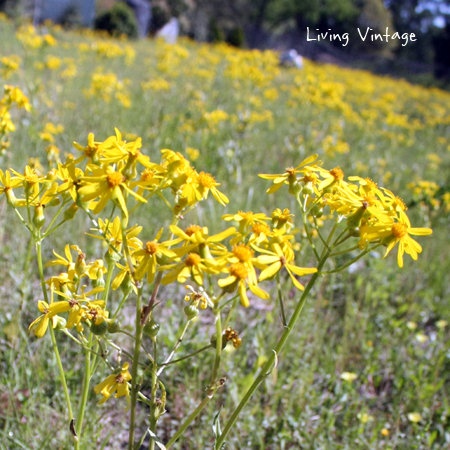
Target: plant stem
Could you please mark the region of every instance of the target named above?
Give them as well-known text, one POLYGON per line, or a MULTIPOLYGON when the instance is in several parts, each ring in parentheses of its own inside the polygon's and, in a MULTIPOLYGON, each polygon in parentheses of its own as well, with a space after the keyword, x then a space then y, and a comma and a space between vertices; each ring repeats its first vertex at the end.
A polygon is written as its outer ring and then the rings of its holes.
POLYGON ((167 450, 177 441, 179 437, 181 437, 189 426, 196 418, 206 406, 213 397, 208 394, 196 409, 189 415, 185 421, 169 441, 165 446, 167 450))
POLYGON ((191 321, 192 320, 188 320, 183 329, 172 351, 162 365, 164 367, 162 367, 158 370, 157 375, 158 377, 163 371, 165 366, 170 362, 174 355, 178 347, 181 343, 183 340, 185 334, 191 321))
POLYGON ((128 293, 124 294, 124 295, 114 314, 112 317, 112 319, 115 319, 118 313, 119 313, 128 297, 131 291, 131 289, 128 293))
POLYGON ((85 365, 82 395, 77 418, 76 429, 78 437, 78 442, 77 444, 81 441, 82 427, 84 417, 84 413, 87 402, 89 391, 91 375, 91 364, 90 366, 91 361, 90 358, 93 339, 92 338, 92 332, 89 337, 89 349, 90 350, 86 349, 85 358, 85 365))
POLYGON ((287 326, 287 322, 285 312, 283 299, 280 281, 279 272, 277 274, 277 285, 278 297, 280 308, 282 321, 283 327, 286 327, 287 326))
MULTIPOLYGON (((136 303, 136 308, 135 325, 136 335, 132 365, 131 380, 130 410, 130 422, 129 435, 128 450, 134 450, 134 444, 135 438, 137 395, 138 395, 139 387, 137 380, 138 376, 139 360, 143 331, 143 327, 141 324, 141 299, 143 291, 143 287, 139 287, 136 303)), ((127 245, 125 240, 124 245, 127 245)))
POLYGON ((105 289, 103 293, 103 300, 105 303, 105 309, 108 300, 109 292, 111 284, 111 281, 115 265, 113 264, 108 264, 108 269, 107 278, 106 280, 105 289))
POLYGON ((307 285, 300 299, 288 324, 284 329, 283 333, 274 351, 270 357, 237 407, 226 424, 220 436, 216 442, 216 449, 220 449, 234 424, 237 420, 241 412, 245 407, 254 393, 258 388, 265 378, 271 371, 275 363, 283 349, 301 313, 309 293, 314 285, 319 275, 321 269, 325 263, 329 255, 329 250, 324 249, 324 251, 318 265, 318 272, 314 273, 311 279, 307 285))
POLYGON ((219 372, 222 350, 222 331, 220 311, 215 311, 216 322, 215 320, 216 328, 216 353, 213 368, 210 384, 208 391, 208 395, 212 395, 216 388, 215 386, 217 381, 218 372, 219 372))
POLYGON ((160 365, 160 372, 158 372, 158 376, 162 370, 163 368, 177 363, 187 359, 196 355, 212 347, 210 346, 212 345, 207 345, 198 350, 183 357, 177 358, 179 359, 169 361, 164 363, 160 365))
MULTIPOLYGON (((72 410, 70 397, 65 377, 64 368, 63 368, 54 332, 52 325, 49 326, 52 343, 53 348, 57 362, 65 396, 69 417, 69 422, 74 418, 72 410)), ((35 241, 36 247, 36 251, 39 271, 44 298, 47 304, 49 304, 48 295, 45 286, 45 282, 42 259, 42 251, 40 237, 35 241)))
MULTIPOLYGON (((151 397, 150 401, 151 405, 150 418, 150 430, 156 435, 156 429, 157 421, 156 412, 157 408, 156 401, 156 394, 158 386, 158 374, 157 369, 158 371, 157 360, 157 349, 156 336, 153 341, 154 347, 154 352, 153 356, 154 360, 152 370, 151 393, 151 397)), ((149 450, 155 450, 155 442, 152 438, 149 444, 149 450)))

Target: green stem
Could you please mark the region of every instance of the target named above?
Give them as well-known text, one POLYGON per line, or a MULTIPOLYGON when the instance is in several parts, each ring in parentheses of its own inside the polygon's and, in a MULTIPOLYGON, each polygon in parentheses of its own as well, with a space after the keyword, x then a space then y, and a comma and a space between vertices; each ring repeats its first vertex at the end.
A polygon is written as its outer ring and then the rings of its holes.
POLYGON ((338 252, 334 252, 329 255, 332 257, 337 256, 348 253, 355 250, 359 249, 359 245, 358 244, 354 246, 338 252))
POLYGON ((258 388, 265 378, 272 370, 293 330, 302 311, 307 298, 318 277, 321 269, 325 263, 329 255, 329 251, 325 249, 318 265, 318 272, 314 273, 311 279, 307 285, 300 299, 288 324, 284 329, 283 333, 270 357, 237 407, 226 424, 220 436, 216 442, 216 449, 220 449, 234 424, 254 393, 258 388))
POLYGON ((36 237, 33 230, 32 229, 29 225, 23 218, 19 211, 14 206, 14 211, 15 211, 19 218, 25 226, 29 231, 30 232, 32 237, 33 237, 34 241, 36 241, 36 237))
POLYGON ((32 257, 32 252, 34 241, 32 237, 33 236, 30 236, 29 241, 27 252, 24 264, 23 271, 23 278, 20 289, 21 293, 21 304, 19 310, 20 312, 24 309, 26 294, 25 289, 29 281, 27 276, 31 261, 32 257))
POLYGON ((129 295, 131 291, 131 289, 129 292, 124 295, 122 299, 113 316, 112 315, 112 319, 115 319, 118 314, 122 308, 129 295))
POLYGON ((283 326, 286 327, 287 323, 285 312, 283 299, 280 281, 279 272, 277 274, 277 284, 278 298, 280 307, 282 322, 283 326))
MULTIPOLYGON (((136 413, 137 399, 139 388, 137 381, 138 376, 139 360, 143 331, 143 327, 141 324, 141 300, 143 291, 143 287, 139 287, 136 303, 135 325, 136 335, 132 365, 131 380, 130 410, 130 422, 129 435, 128 450, 134 450, 136 419, 136 413)), ((126 240, 123 245, 127 245, 126 240)))
POLYGON ((54 223, 64 207, 68 202, 68 201, 64 202, 62 204, 55 215, 54 216, 43 235, 42 238, 43 239, 53 232, 54 231, 65 222, 65 220, 61 221, 53 230, 52 227, 54 223))
POLYGON ((160 376, 163 371, 165 366, 170 362, 174 355, 177 349, 183 340, 186 332, 188 328, 191 321, 192 320, 188 320, 183 329, 180 335, 180 336, 175 344, 173 349, 162 365, 163 367, 161 367, 157 373, 157 376, 160 376))
POLYGON ((378 244, 373 247, 367 249, 362 252, 356 257, 349 262, 341 266, 334 270, 321 272, 321 274, 331 274, 339 272, 350 266, 354 263, 356 262, 368 253, 376 248, 382 244, 378 244))
POLYGON ((302 215, 305 232, 307 236, 309 242, 316 258, 319 262, 320 258, 319 255, 317 251, 314 243, 310 234, 307 217, 306 210, 306 205, 308 196, 306 194, 305 199, 305 207, 303 208, 301 203, 300 196, 297 197, 298 202, 301 210, 302 211, 302 215))
MULTIPOLYGON (((55 336, 54 331, 51 325, 49 325, 52 344, 53 348, 57 362, 59 370, 65 396, 69 417, 69 419, 71 422, 74 416, 72 410, 70 397, 65 377, 65 373, 62 364, 55 336)), ((42 259, 42 251, 40 238, 35 242, 36 246, 36 251, 39 271, 44 298, 47 304, 49 304, 48 294, 45 286, 45 282, 42 259)))
POLYGON ((196 418, 206 406, 213 397, 208 395, 193 412, 189 415, 185 421, 169 441, 165 446, 167 450, 177 441, 179 437, 183 435, 186 430, 189 426, 196 418))
MULTIPOLYGON (((154 347, 154 356, 153 354, 154 361, 152 369, 151 393, 151 397, 150 401, 151 405, 150 418, 150 430, 156 435, 156 429, 158 417, 157 419, 156 414, 157 407, 156 402, 156 394, 158 386, 158 376, 157 369, 158 371, 157 360, 157 349, 156 336, 153 341, 154 347)), ((155 450, 155 442, 152 438, 150 441, 149 450, 155 450)))
POLYGON ((108 264, 108 272, 105 287, 105 289, 103 293, 103 300, 105 303, 105 309, 108 300, 109 292, 111 284, 111 281, 115 265, 113 264, 108 264))
POLYGON ((64 392, 68 410, 69 420, 70 422, 74 417, 71 405, 70 397, 65 377, 64 370, 57 345, 56 339, 53 328, 50 325, 50 333, 53 347, 59 370, 64 392))
POLYGON ((208 395, 211 397, 216 389, 216 385, 218 373, 220 368, 221 357, 222 351, 222 333, 221 318, 220 311, 215 311, 216 339, 216 352, 210 384, 208 391, 208 395))
POLYGON ((91 375, 91 349, 93 340, 92 337, 92 332, 89 337, 89 350, 86 349, 85 358, 85 366, 83 384, 83 388, 81 400, 79 408, 77 421, 76 425, 76 429, 78 437, 76 448, 78 449, 78 446, 81 440, 82 428, 85 410, 87 402, 89 391, 91 375))
POLYGON ((165 367, 169 366, 190 358, 212 347, 211 346, 210 344, 192 353, 180 358, 166 362, 160 365, 160 371, 165 367))
POLYGON ((228 302, 232 301, 233 302, 227 315, 224 323, 222 328, 225 329, 226 329, 228 325, 231 318, 233 312, 237 304, 239 296, 241 295, 237 295, 234 297, 219 308, 219 311, 221 311, 224 306, 228 304, 228 302))

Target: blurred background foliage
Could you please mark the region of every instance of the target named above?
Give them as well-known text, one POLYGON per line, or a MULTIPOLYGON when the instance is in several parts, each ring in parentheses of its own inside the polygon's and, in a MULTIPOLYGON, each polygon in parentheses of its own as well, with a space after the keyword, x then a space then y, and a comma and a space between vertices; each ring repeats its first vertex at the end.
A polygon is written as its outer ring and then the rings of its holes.
MULTIPOLYGON (((139 34, 132 18, 132 8, 138 16, 142 14, 142 8, 151 8, 151 13, 144 28, 151 36, 174 17, 178 18, 182 34, 201 42, 224 41, 237 47, 286 49, 295 47, 299 53, 311 59, 371 70, 375 72, 406 78, 426 85, 449 86, 450 75, 450 0, 444 0, 192 0, 60 0, 58 8, 51 9, 55 15, 52 19, 66 26, 81 24, 109 30, 112 34, 125 34, 134 38, 139 34), (358 27, 365 29, 370 26, 374 33, 385 33, 387 26, 390 33, 415 33, 417 40, 404 45, 398 39, 385 42, 363 42, 356 31, 358 27), (333 33, 350 33, 349 43, 344 47, 340 41, 307 42, 306 37, 307 26, 311 33, 322 33, 331 29, 333 33)), ((36 23, 45 20, 46 4, 55 0, 0 0, 0 9, 11 15, 33 17, 36 23)))

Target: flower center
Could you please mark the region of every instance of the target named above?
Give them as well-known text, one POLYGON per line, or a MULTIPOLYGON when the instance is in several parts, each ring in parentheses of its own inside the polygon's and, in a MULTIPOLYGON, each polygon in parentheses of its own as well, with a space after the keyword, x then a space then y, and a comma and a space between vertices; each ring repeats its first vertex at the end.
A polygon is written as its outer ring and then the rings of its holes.
POLYGON ((284 209, 282 212, 281 210, 277 208, 272 214, 272 219, 277 220, 278 220, 279 223, 283 223, 290 222, 290 216, 291 218, 290 210, 288 209, 284 209))
POLYGON ((400 239, 407 235, 407 226, 401 223, 397 223, 392 226, 392 233, 396 238, 400 239))
POLYGON ((286 265, 287 261, 286 257, 285 256, 281 256, 280 259, 280 261, 283 266, 286 265))
POLYGON ((204 172, 202 172, 198 174, 198 181, 199 185, 205 188, 211 188, 215 186, 217 184, 215 180, 211 175, 204 172))
POLYGON ((146 249, 147 253, 151 254, 152 255, 156 253, 158 249, 158 245, 155 241, 151 241, 146 243, 146 249))
POLYGON ((117 187, 125 181, 125 177, 119 172, 113 171, 107 174, 107 182, 111 188, 117 187))
POLYGON ((303 180, 305 184, 311 183, 316 184, 317 182, 317 178, 318 178, 316 174, 312 172, 309 172, 304 175, 303 180))
POLYGON ((126 381, 125 380, 122 374, 120 374, 116 376, 115 381, 118 384, 122 384, 126 381))
POLYGON ((39 181, 38 177, 35 173, 31 173, 31 174, 25 176, 24 179, 29 185, 33 185, 37 183, 39 181))
POLYGON ((270 229, 268 225, 261 223, 255 223, 252 228, 252 232, 256 235, 258 236, 262 233, 266 235, 267 235, 270 233, 270 229))
POLYGON ((239 210, 238 215, 241 216, 243 221, 248 222, 252 221, 254 216, 253 212, 246 212, 240 211, 239 210))
POLYGON ((241 244, 234 246, 232 250, 233 255, 242 263, 247 262, 253 257, 254 252, 249 247, 244 244, 241 244))
POLYGON ((200 263, 201 259, 200 255, 193 253, 189 253, 185 261, 186 266, 193 267, 191 266, 196 266, 200 263))
POLYGON ((234 276, 239 279, 243 279, 247 278, 249 271, 247 267, 242 263, 239 262, 231 265, 229 271, 230 269, 230 275, 234 276))
POLYGON ((334 177, 336 181, 340 181, 343 180, 344 176, 344 172, 341 170, 339 166, 335 168, 331 170, 330 169, 330 174, 334 177))
POLYGON ((141 174, 141 181, 151 181, 154 177, 155 173, 153 170, 146 168, 141 174))
POLYGON ((191 225, 185 229, 185 232, 189 237, 193 235, 198 231, 200 231, 203 229, 198 225, 191 225))
POLYGON ((285 169, 286 173, 290 176, 295 176, 296 171, 295 170, 293 167, 290 167, 285 169))

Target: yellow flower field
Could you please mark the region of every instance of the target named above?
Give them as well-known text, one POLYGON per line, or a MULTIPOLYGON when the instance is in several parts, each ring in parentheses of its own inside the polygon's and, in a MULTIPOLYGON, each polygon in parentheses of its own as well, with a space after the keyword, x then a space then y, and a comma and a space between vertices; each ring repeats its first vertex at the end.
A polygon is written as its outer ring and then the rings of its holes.
POLYGON ((279 67, 279 55, 272 51, 239 50, 223 44, 209 45, 182 39, 173 46, 162 41, 114 39, 86 30, 69 33, 50 23, 37 30, 27 24, 17 25, 0 15, 0 243, 0 290, 0 448, 123 448, 142 436, 149 448, 220 448, 226 438, 226 448, 283 449, 445 448, 450 431, 448 359, 449 349, 448 227, 450 222, 450 93, 356 70, 307 61, 303 70, 279 67), (260 387, 248 405, 244 393, 260 387), (239 401, 246 407, 235 426, 239 401), (211 379, 203 370, 212 365, 211 379))

